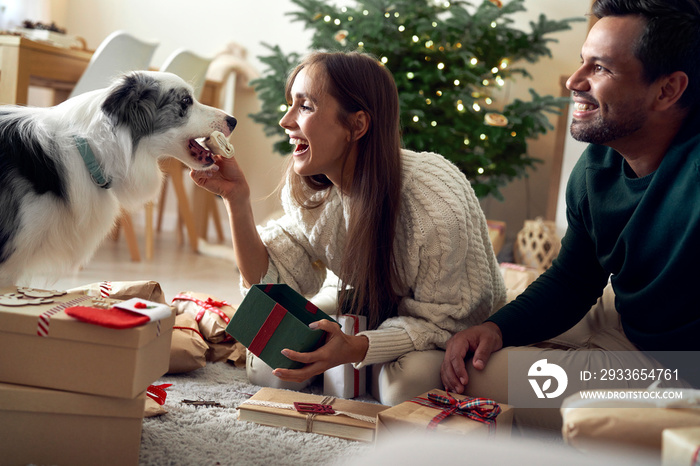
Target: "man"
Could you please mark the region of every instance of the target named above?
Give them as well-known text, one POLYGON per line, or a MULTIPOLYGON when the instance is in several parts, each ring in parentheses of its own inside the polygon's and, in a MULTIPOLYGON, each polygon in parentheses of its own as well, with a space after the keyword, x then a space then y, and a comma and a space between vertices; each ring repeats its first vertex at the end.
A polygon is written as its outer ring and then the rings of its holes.
POLYGON ((523 294, 490 317, 486 322, 458 333, 449 340, 440 374, 445 388, 462 394, 470 381, 464 357, 473 352, 471 378, 484 378, 490 356, 503 347, 528 345, 556 337, 577 324, 599 298, 610 279, 621 326, 581 321, 593 337, 580 339, 573 349, 587 349, 595 339, 595 348, 612 350, 695 351, 700 349, 700 310, 698 290, 700 247, 700 123, 697 113, 699 87, 698 60, 700 53, 700 0, 598 0, 593 6, 593 14, 598 18, 581 49, 581 67, 567 80, 567 88, 572 91, 574 104, 571 132, 575 139, 591 143, 572 172, 566 194, 568 228, 557 260, 523 294))

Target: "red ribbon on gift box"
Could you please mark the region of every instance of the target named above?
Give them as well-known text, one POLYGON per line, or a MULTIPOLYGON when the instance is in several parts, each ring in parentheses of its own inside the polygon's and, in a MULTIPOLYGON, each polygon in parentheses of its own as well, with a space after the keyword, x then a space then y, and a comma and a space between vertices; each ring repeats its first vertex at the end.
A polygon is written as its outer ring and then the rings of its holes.
POLYGON ((147 389, 147 396, 154 400, 161 406, 165 403, 167 395, 165 389, 173 385, 171 384, 162 384, 160 385, 150 385, 147 389))
POLYGON ((442 420, 453 414, 464 416, 475 421, 494 426, 496 421, 496 417, 501 413, 501 407, 493 400, 486 398, 477 398, 467 397, 462 400, 458 400, 446 392, 445 396, 435 393, 429 393, 428 398, 418 397, 411 399, 410 401, 421 405, 442 410, 430 422, 427 428, 429 430, 434 430, 442 420))
POLYGON ((37 326, 37 335, 43 337, 48 337, 51 317, 70 307, 71 307, 91 298, 88 296, 80 296, 66 303, 62 303, 44 312, 38 317, 37 326))
POLYGON ((230 323, 230 319, 220 308, 225 305, 232 306, 225 301, 218 301, 214 300, 210 297, 205 301, 193 297, 185 294, 178 294, 173 299, 173 301, 178 300, 184 300, 193 302, 201 308, 195 317, 196 322, 200 322, 206 310, 214 313, 221 317, 226 324, 230 323))
POLYGON ((275 304, 275 305, 258 331, 248 347, 248 350, 259 357, 265 347, 285 316, 287 311, 284 307, 279 304, 275 304))

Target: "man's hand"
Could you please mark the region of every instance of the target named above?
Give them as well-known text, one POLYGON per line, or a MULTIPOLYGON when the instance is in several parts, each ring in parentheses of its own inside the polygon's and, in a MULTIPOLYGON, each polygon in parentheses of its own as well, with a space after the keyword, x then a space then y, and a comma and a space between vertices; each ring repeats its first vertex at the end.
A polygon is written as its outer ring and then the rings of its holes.
POLYGON ((503 347, 502 335, 497 325, 491 322, 486 323, 460 331, 448 340, 444 359, 441 368, 441 378, 446 391, 450 391, 462 394, 468 382, 468 376, 465 361, 466 356, 470 351, 474 351, 473 364, 476 369, 483 370, 491 354, 503 347))

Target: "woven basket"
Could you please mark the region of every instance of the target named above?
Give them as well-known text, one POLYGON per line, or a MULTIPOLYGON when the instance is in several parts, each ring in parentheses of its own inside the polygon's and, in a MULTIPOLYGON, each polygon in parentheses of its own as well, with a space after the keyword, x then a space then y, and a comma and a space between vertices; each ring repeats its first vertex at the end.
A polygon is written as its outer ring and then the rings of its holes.
POLYGON ((537 269, 541 272, 549 268, 556 257, 559 251, 561 244, 560 240, 556 234, 555 223, 552 221, 546 221, 539 217, 534 220, 525 220, 523 228, 517 235, 514 247, 514 255, 516 263, 537 269))

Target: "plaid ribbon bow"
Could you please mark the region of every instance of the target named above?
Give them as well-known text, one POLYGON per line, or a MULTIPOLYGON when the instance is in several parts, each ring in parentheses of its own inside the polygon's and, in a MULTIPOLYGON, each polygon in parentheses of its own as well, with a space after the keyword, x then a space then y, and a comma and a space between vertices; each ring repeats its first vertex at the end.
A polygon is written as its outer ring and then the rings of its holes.
POLYGON ((434 430, 440 422, 449 416, 455 414, 467 417, 472 420, 493 426, 497 417, 501 412, 501 407, 493 400, 486 398, 477 398, 467 397, 462 400, 457 400, 448 393, 446 391, 444 395, 433 393, 429 393, 427 399, 422 397, 417 397, 409 401, 428 407, 435 408, 442 410, 430 422, 427 428, 429 430, 434 430))

